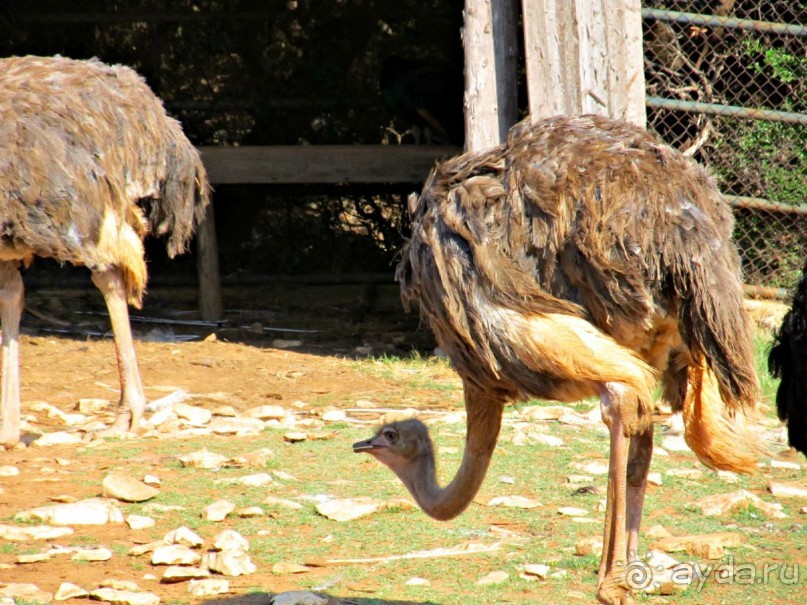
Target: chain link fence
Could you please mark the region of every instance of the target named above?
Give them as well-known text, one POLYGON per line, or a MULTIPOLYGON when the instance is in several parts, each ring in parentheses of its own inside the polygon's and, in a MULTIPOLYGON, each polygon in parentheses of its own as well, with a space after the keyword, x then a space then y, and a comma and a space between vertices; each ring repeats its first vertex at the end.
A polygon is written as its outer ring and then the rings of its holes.
POLYGON ((643 7, 648 126, 669 143, 710 168, 736 212, 735 237, 741 252, 745 282, 758 294, 780 294, 797 283, 807 250, 807 1, 666 0, 645 2, 643 7))

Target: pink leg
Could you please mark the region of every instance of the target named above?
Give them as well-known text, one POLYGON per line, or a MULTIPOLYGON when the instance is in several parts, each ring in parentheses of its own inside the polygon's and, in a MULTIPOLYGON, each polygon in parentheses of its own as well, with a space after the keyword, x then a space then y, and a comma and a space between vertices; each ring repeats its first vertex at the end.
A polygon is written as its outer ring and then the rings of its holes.
POLYGON ((645 493, 647 485, 647 478, 653 450, 653 425, 651 424, 648 430, 631 438, 628 456, 627 475, 627 527, 628 535, 627 554, 629 563, 638 559, 639 535, 645 493))
POLYGON ((123 433, 131 430, 136 431, 139 426, 146 402, 142 383, 138 369, 129 320, 125 285, 120 269, 112 268, 102 272, 93 272, 92 277, 93 282, 102 293, 109 312, 115 342, 116 356, 121 388, 121 394, 115 421, 107 432, 108 434, 123 433))
POLYGON ((11 261, 0 261, 0 320, 2 324, 2 399, 0 411, 0 447, 12 447, 18 443, 20 436, 20 395, 18 342, 20 318, 23 306, 24 292, 23 283, 15 262, 11 261))
POLYGON ((610 431, 610 446, 609 473, 603 546, 603 552, 598 574, 599 579, 597 593, 598 600, 608 605, 625 605, 634 603, 630 590, 625 581, 627 544, 626 527, 627 516, 626 511, 627 471, 629 440, 624 433, 623 406, 632 404, 636 398, 626 387, 618 383, 608 383, 603 388, 601 395, 602 417, 610 431))

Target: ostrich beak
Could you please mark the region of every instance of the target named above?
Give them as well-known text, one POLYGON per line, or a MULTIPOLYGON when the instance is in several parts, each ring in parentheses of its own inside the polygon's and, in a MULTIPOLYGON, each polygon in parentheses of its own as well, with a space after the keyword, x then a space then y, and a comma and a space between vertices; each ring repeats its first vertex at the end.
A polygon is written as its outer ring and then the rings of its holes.
POLYGON ((372 438, 362 441, 357 442, 352 445, 354 453, 371 452, 380 446, 374 442, 376 438, 372 438))

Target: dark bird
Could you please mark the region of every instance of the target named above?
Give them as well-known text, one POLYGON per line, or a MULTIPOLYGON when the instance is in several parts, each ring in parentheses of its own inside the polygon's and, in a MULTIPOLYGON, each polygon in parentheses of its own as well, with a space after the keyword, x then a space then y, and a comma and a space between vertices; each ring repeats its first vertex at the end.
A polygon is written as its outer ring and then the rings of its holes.
POLYGON ((791 307, 785 316, 776 336, 768 358, 769 370, 772 375, 781 379, 776 396, 777 410, 780 420, 787 423, 789 444, 807 456, 807 263, 805 263, 802 276, 796 287, 791 307))
POLYGON ((385 103, 391 113, 412 128, 418 144, 422 133, 426 143, 438 142, 444 144, 462 145, 464 138, 464 125, 463 102, 464 84, 462 68, 435 64, 429 61, 402 58, 393 56, 386 59, 383 63, 379 81, 379 86, 385 103))
POLYGON ((738 417, 756 406, 758 390, 749 321, 744 309, 738 254, 731 240, 733 215, 706 171, 636 126, 597 116, 558 117, 531 123, 528 119, 511 128, 506 143, 483 152, 471 152, 436 166, 420 194, 409 197, 412 234, 397 270, 404 302, 416 302, 463 381, 468 435, 461 464, 451 483, 441 488, 435 480, 433 449, 425 426, 417 420, 387 424, 372 438, 354 445, 354 451, 371 453, 399 476, 424 511, 436 519, 452 519, 470 504, 484 478, 497 441, 505 404, 535 398, 568 401, 599 396, 603 420, 610 431, 610 460, 603 554, 599 569, 598 599, 605 603, 633 602, 625 569, 637 558, 639 528, 653 442, 653 388, 659 377, 672 410, 683 412, 686 440, 701 461, 713 468, 752 472, 762 448, 747 435, 738 417))
POLYGON ((167 116, 162 104, 137 73, 126 67, 105 65, 97 60, 78 61, 60 57, 44 58, 27 56, 0 60, 0 283, 0 313, 2 320, 2 414, 0 418, 0 445, 13 446, 20 438, 18 347, 19 324, 23 303, 23 284, 18 268, 37 256, 88 267, 108 307, 113 330, 121 388, 118 411, 111 433, 137 428, 145 406, 145 395, 136 362, 126 303, 140 307, 147 279, 142 239, 148 234, 166 237, 169 257, 182 253, 210 198, 207 177, 198 153, 185 136, 178 122, 167 116))

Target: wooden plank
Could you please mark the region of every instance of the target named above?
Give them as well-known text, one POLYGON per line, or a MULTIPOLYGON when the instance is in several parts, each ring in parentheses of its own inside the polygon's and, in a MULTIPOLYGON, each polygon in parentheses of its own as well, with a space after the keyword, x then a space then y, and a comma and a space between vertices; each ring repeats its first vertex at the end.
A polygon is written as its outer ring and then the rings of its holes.
POLYGON ((517 120, 517 85, 516 76, 517 42, 518 38, 516 0, 465 0, 464 23, 462 35, 465 58, 465 91, 464 98, 465 120, 465 149, 475 151, 494 146, 504 141, 508 130, 517 120))
POLYGON ((321 183, 423 183, 436 161, 449 158, 462 152, 460 148, 445 146, 386 145, 313 145, 307 146, 215 147, 199 147, 210 181, 215 184, 298 184, 321 183))
POLYGON ((640 0, 522 0, 530 114, 534 120, 561 114, 593 113, 614 117, 645 126, 644 88, 640 0))
POLYGON ((197 230, 196 240, 197 246, 197 271, 199 283, 199 288, 198 292, 200 315, 203 320, 223 320, 223 306, 220 282, 219 263, 217 241, 215 226, 213 202, 207 206, 204 218, 197 230))

